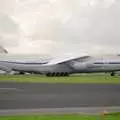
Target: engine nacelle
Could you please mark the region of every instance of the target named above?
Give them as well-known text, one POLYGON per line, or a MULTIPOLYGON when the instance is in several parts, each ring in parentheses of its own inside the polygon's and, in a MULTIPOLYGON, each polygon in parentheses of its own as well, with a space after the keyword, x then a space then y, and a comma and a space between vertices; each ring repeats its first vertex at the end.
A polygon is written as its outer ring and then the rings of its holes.
POLYGON ((72 61, 70 64, 70 66, 76 70, 81 70, 86 68, 87 66, 87 64, 83 62, 72 61))

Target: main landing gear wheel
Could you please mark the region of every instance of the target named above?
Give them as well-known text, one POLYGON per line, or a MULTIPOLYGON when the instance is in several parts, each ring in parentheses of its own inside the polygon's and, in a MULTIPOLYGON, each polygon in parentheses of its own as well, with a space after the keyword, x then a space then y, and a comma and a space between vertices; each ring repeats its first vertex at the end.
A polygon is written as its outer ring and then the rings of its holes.
POLYGON ((63 73, 65 72, 58 73, 60 72, 54 73, 56 72, 52 73, 47 73, 46 76, 49 77, 60 77, 65 76, 69 76, 69 73, 67 72, 63 73))
POLYGON ((113 72, 109 75, 114 76, 115 76, 115 73, 113 72))
POLYGON ((19 72, 20 75, 24 75, 26 73, 22 72, 19 72))

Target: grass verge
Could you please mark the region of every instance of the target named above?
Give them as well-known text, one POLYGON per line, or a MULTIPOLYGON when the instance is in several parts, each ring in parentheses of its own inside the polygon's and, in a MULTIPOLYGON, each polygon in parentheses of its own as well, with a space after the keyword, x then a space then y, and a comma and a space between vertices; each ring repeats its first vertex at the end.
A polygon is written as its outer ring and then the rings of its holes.
POLYGON ((84 115, 54 115, 56 116, 52 115, 40 116, 39 115, 29 116, 4 116, 0 117, 0 120, 120 120, 120 114, 118 115, 113 115, 99 116, 94 116, 90 115, 92 116, 84 115))
POLYGON ((22 82, 37 83, 107 83, 116 84, 120 84, 120 76, 116 76, 112 77, 108 75, 92 75, 88 74, 90 75, 80 75, 65 77, 49 77, 38 75, 0 75, 0 82, 6 82, 4 81, 11 82, 22 82))

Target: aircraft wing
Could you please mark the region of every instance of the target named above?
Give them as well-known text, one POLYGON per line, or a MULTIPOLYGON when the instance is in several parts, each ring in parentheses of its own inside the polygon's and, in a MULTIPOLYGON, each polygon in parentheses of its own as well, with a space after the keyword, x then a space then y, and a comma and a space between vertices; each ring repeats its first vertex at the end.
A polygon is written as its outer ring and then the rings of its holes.
POLYGON ((50 61, 48 64, 49 65, 60 64, 72 61, 79 61, 81 59, 85 59, 91 56, 71 56, 69 57, 59 57, 50 61))

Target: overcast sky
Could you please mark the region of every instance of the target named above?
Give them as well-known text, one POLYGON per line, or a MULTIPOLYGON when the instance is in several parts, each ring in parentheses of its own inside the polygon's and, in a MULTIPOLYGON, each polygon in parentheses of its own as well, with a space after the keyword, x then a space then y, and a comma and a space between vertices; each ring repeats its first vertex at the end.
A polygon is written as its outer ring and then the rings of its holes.
POLYGON ((37 53, 48 54, 52 55, 52 54, 75 53, 79 54, 84 53, 92 54, 105 53, 120 53, 120 0, 0 0, 0 45, 1 45, 8 49, 9 53, 37 53))

